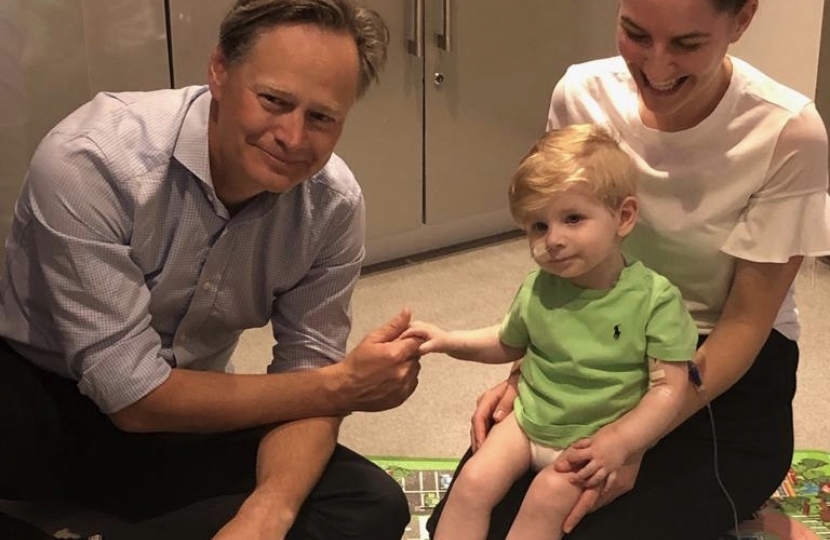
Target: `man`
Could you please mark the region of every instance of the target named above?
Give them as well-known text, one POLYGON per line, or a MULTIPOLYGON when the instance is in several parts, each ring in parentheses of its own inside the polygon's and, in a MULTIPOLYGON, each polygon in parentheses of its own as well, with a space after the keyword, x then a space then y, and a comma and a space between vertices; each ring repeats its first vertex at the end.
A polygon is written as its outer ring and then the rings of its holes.
POLYGON ((342 0, 238 0, 221 25, 219 43, 209 62, 208 86, 143 93, 100 94, 59 124, 41 143, 32 161, 7 245, 7 267, 0 297, 0 498, 68 500, 103 508, 138 524, 104 534, 106 540, 126 538, 229 539, 400 539, 409 514, 398 485, 370 462, 336 443, 341 417, 355 410, 384 410, 401 404, 415 389, 419 367, 414 340, 396 340, 409 323, 409 312, 401 313, 346 354, 350 299, 363 257, 363 200, 358 186, 347 166, 333 152, 350 108, 376 77, 385 59, 388 34, 378 15, 342 0), (238 375, 224 372, 241 331, 271 322, 276 342, 267 375, 238 375))

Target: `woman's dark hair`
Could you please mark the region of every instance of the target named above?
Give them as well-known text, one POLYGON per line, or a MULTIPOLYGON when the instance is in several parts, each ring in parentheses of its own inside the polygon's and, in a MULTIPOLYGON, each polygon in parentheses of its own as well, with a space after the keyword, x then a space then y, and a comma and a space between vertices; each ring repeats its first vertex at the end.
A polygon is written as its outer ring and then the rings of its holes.
POLYGON ((731 12, 732 14, 736 14, 747 4, 748 0, 709 0, 718 12, 731 12))
POLYGON ((309 24, 329 31, 349 33, 356 43, 359 59, 359 69, 358 96, 362 96, 373 81, 377 81, 380 72, 386 60, 389 40, 389 32, 381 17, 373 10, 355 5, 349 0, 237 0, 220 25, 219 34, 219 46, 228 65, 243 60, 261 33, 282 25, 309 24))

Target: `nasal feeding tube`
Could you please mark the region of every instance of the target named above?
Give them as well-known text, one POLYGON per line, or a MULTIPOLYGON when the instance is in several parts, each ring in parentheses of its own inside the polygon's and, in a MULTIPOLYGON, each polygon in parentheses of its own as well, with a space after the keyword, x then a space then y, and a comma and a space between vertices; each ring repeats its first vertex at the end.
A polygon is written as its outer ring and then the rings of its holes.
POLYGON ((532 250, 532 254, 535 261, 540 264, 545 263, 551 261, 551 256, 547 248, 546 243, 544 238, 540 238, 533 243, 532 250))

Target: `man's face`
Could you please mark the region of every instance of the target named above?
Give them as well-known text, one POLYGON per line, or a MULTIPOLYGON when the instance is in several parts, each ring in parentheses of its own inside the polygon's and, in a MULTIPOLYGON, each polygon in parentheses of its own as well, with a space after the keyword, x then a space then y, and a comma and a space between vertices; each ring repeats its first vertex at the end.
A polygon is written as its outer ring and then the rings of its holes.
POLYGON ((245 57, 229 65, 217 49, 211 59, 208 85, 215 101, 210 120, 209 139, 211 172, 218 197, 228 206, 238 205, 264 191, 281 193, 306 180, 323 167, 330 157, 342 131, 346 117, 357 96, 359 64, 355 42, 350 35, 323 30, 311 25, 279 26, 262 34, 245 57))

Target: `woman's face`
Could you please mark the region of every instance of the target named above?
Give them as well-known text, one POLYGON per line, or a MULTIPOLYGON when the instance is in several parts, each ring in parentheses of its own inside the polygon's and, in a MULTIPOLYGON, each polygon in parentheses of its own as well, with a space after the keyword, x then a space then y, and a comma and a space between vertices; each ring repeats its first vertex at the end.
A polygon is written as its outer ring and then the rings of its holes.
POLYGON ((744 8, 737 14, 730 11, 719 12, 709 0, 620 0, 617 31, 617 46, 636 82, 639 91, 643 121, 651 127, 667 131, 677 131, 693 127, 709 115, 719 102, 728 86, 731 73, 731 65, 726 58, 727 47, 738 40, 750 22, 757 7, 757 0, 749 0, 744 8))

